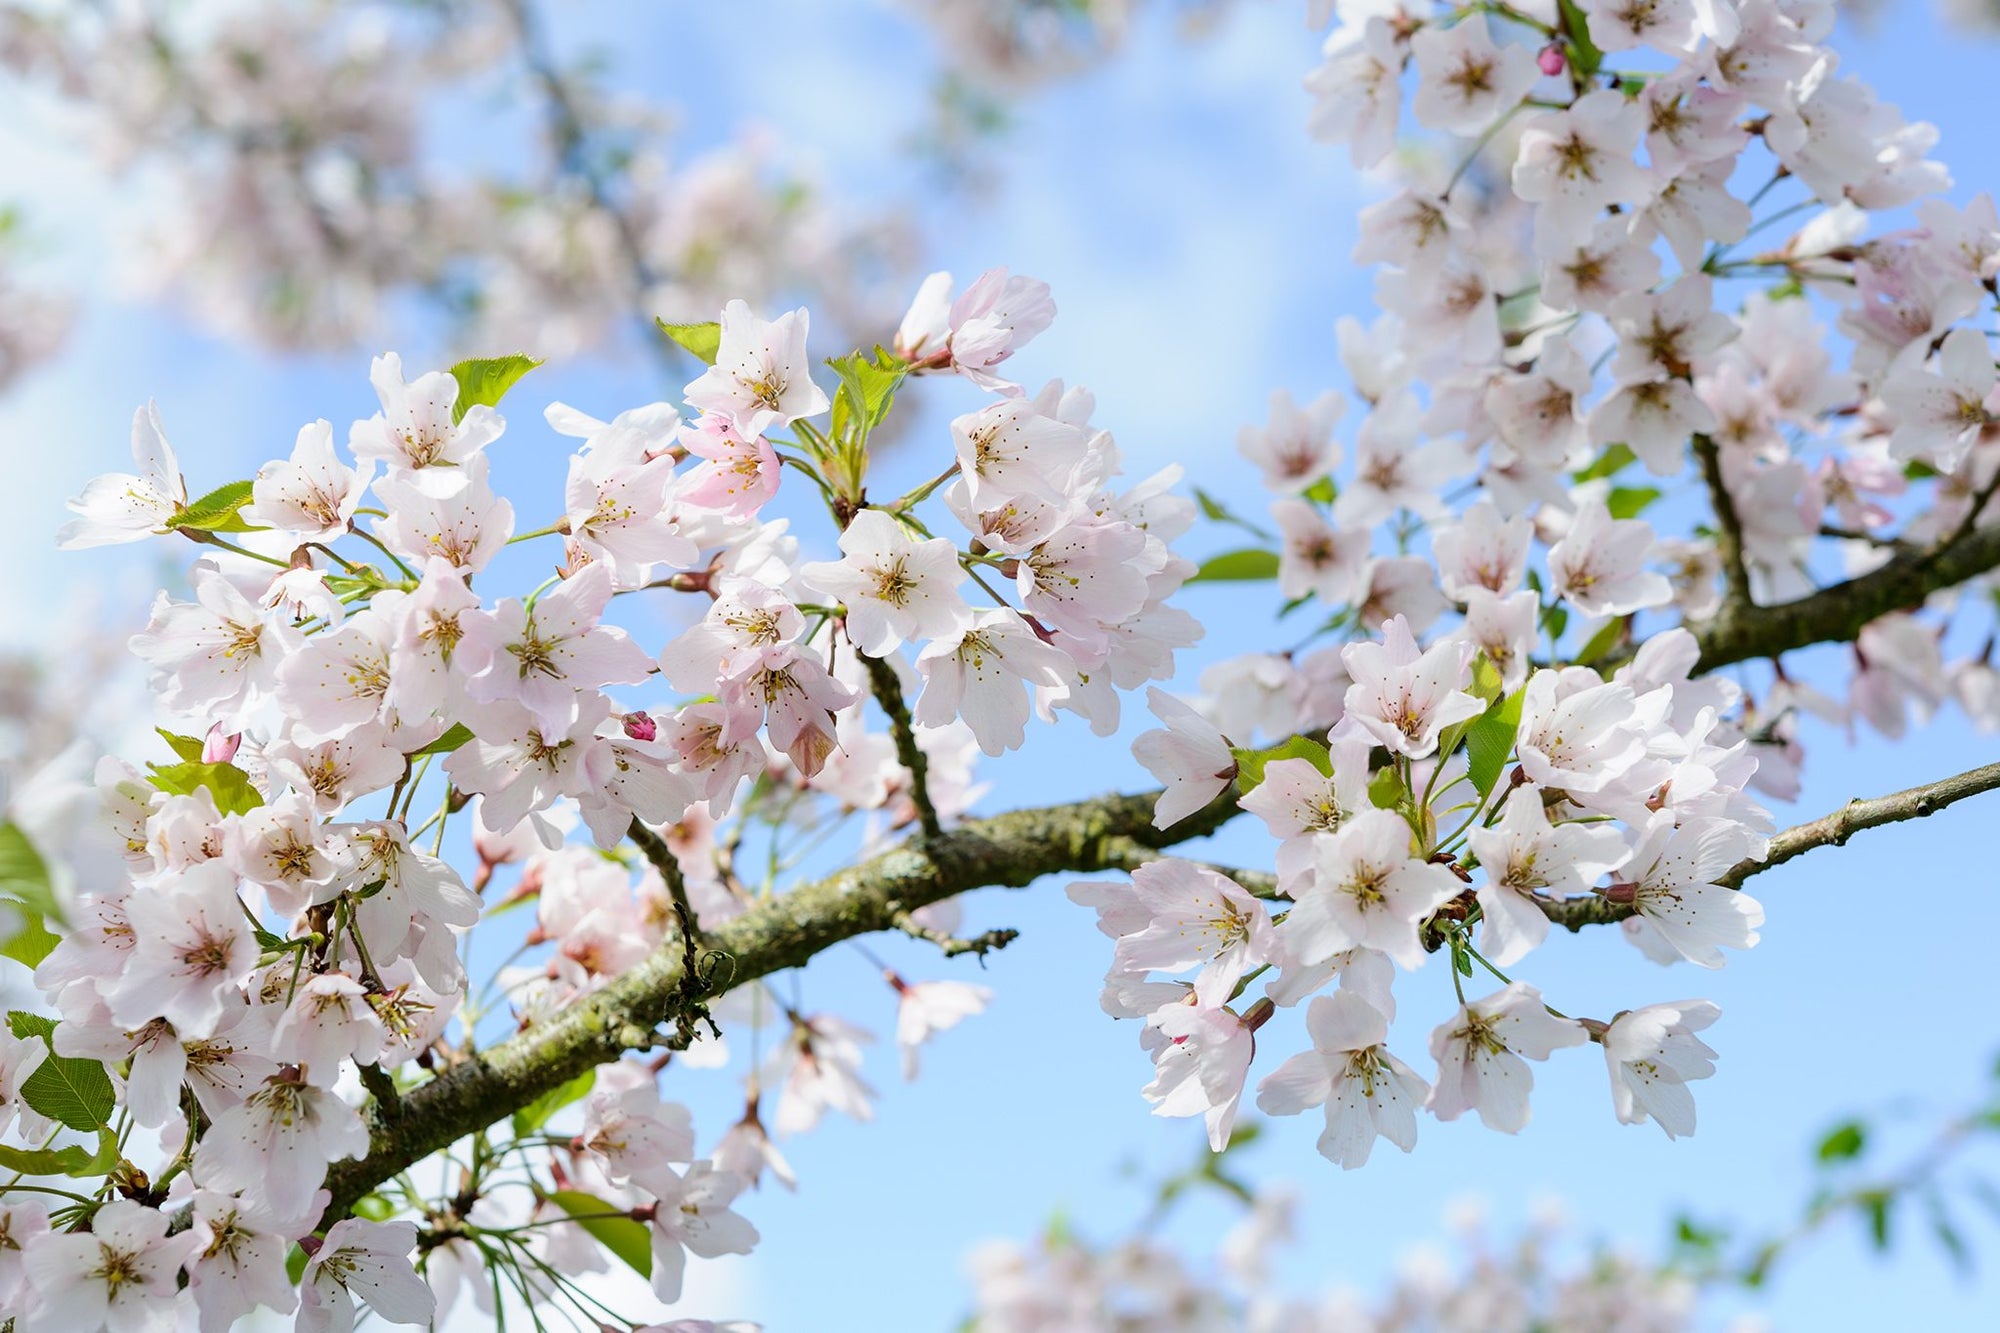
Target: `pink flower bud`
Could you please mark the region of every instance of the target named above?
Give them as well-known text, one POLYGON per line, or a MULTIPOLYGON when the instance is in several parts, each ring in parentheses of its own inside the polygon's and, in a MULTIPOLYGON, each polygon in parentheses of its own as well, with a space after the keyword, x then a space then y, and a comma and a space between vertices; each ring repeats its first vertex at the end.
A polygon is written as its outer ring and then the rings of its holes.
POLYGON ((1561 42, 1551 42, 1538 53, 1537 61, 1540 71, 1546 76, 1556 76, 1562 74, 1566 67, 1566 56, 1561 42))
POLYGON ((624 714, 622 719, 624 731, 629 738, 644 742, 654 741, 657 736, 657 723, 645 711, 635 711, 624 714))
POLYGON ((220 723, 212 725, 205 737, 201 753, 201 762, 211 764, 230 762, 238 751, 242 740, 241 733, 225 733, 220 723))

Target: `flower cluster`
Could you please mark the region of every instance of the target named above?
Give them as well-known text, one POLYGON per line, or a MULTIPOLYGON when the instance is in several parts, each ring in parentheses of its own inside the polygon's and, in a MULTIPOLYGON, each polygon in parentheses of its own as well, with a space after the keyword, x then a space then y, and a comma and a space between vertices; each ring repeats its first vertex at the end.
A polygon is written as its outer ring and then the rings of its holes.
MULTIPOLYGON (((0 3, 0 65, 59 97, 114 180, 148 171, 169 205, 148 208, 136 284, 181 303, 208 328, 280 349, 344 347, 380 336, 395 298, 413 292, 440 298, 473 346, 533 345, 542 356, 567 356, 604 343, 642 308, 670 319, 700 319, 734 295, 757 300, 808 287, 850 328, 894 317, 882 277, 900 270, 910 244, 906 227, 889 217, 844 217, 768 135, 753 134, 698 152, 666 144, 673 108, 625 103, 550 59, 533 5, 502 0, 455 0, 418 9, 368 0, 283 0, 221 25, 152 5, 103 12, 0 3), (529 106, 546 102, 549 143, 508 153, 515 169, 468 171, 425 141, 433 106, 453 96, 483 105, 507 78, 520 80, 529 106)), ((48 343, 57 308, 16 292, 0 340, 0 375, 48 343)))
POLYGON ((1335 435, 1341 399, 1274 397, 1268 423, 1238 441, 1272 493, 1273 546, 1221 557, 1203 572, 1238 579, 1272 566, 1288 613, 1311 601, 1330 614, 1300 647, 1209 667, 1198 706, 1154 691, 1162 729, 1140 737, 1134 752, 1165 785, 1155 822, 1167 829, 1233 792, 1274 838, 1275 874, 1163 858, 1138 867, 1127 886, 1076 885, 1117 947, 1103 999, 1107 1013, 1142 1020, 1156 1114, 1204 1117, 1216 1148, 1227 1141, 1263 1024, 1303 1000, 1311 1046, 1262 1078, 1256 1101, 1276 1115, 1325 1107, 1324 1155, 1358 1167, 1379 1136, 1411 1149, 1420 1109, 1517 1133, 1527 1123, 1532 1061, 1593 1040, 1606 1053, 1617 1117, 1689 1134, 1696 1118, 1686 1084, 1714 1072, 1709 1001, 1656 1002, 1602 1019, 1569 1017, 1509 973, 1561 922, 1615 921, 1648 958, 1712 968, 1757 940, 1764 909, 1736 885, 1765 853, 1772 822, 1750 793, 1796 794, 1801 708, 1894 734, 1955 695, 1980 728, 2000 726, 1986 655, 1945 666, 1941 638, 1951 619, 1991 630, 1985 599, 1940 599, 1942 619, 1898 610, 1860 627, 1844 706, 1775 669, 1767 684, 1704 676, 1704 638, 1813 591, 1831 555, 1854 577, 1901 556, 1933 559, 1993 523, 2000 478, 2000 383, 1984 332, 1967 326, 2000 268, 2000 217, 1985 197, 1962 210, 1926 199, 1949 180, 1925 154, 1936 136, 1834 72, 1829 9, 1752 0, 1716 6, 1437 6, 1399 1, 1343 10, 1309 86, 1316 135, 1349 143, 1357 167, 1381 167, 1408 112, 1422 127, 1466 140, 1454 171, 1415 151, 1389 170, 1397 192, 1362 213, 1356 261, 1382 264, 1376 325, 1343 324, 1341 349, 1366 410, 1348 450, 1335 435), (1430 1035, 1431 1081, 1389 1049, 1396 975, 1447 955, 1454 1004, 1430 1035), (1713 525, 1684 540, 1663 539, 1645 514, 1664 496, 1636 472, 1707 489, 1713 525), (1777 249, 1744 253, 1752 232, 1808 209, 1817 214, 1777 249), (1869 239, 1869 213, 1914 204, 1922 226, 1869 239), (1851 348, 1838 365, 1822 314, 1851 348), (1760 219, 1755 204, 1806 196, 1760 219), (1748 201, 1733 185, 1769 175, 1748 201), (1500 988, 1467 996, 1482 971, 1500 988))
MULTIPOLYGON (((579 440, 555 521, 526 533, 492 480, 506 425, 494 403, 533 363, 519 357, 408 377, 394 354, 373 363, 380 412, 351 426, 345 451, 322 420, 251 478, 192 498, 154 407, 134 415, 134 472, 97 478, 75 502, 62 544, 75 548, 179 533, 204 545, 184 598, 162 593, 132 649, 149 669, 173 762, 98 764, 96 833, 121 864, 60 908, 68 922, 31 960, 54 1019, 19 1014, 0 1059, 0 1106, 35 1132, 136 1128, 159 1136, 160 1160, 30 1158, 30 1169, 103 1176, 118 1198, 7 1202, 27 1265, 4 1293, 39 1328, 67 1327, 73 1311, 185 1301, 217 1328, 258 1306, 299 1311, 300 1328, 344 1326, 361 1300, 387 1321, 425 1322, 499 1254, 530 1275, 522 1295, 563 1300, 531 1273, 583 1264, 599 1221, 645 1229, 655 1294, 677 1300, 686 1258, 748 1252, 757 1233, 730 1205, 764 1170, 791 1177, 762 1125, 759 1088, 774 1087, 778 1135, 807 1131, 829 1107, 865 1119, 873 1095, 858 1073, 865 1032, 830 1014, 803 1015, 753 987, 669 1040, 695 1066, 727 1063, 716 1017, 754 1033, 780 1013, 788 1029, 749 1084, 746 1116, 704 1157, 685 1109, 659 1100, 656 1065, 612 1063, 528 1120, 446 1201, 383 1196, 322 1228, 328 1166, 369 1152, 358 1092, 393 1107, 399 1086, 465 1059, 483 1033, 490 989, 469 985, 463 946, 500 867, 516 865, 548 963, 498 975, 517 1027, 550 1022, 677 939, 687 947, 776 886, 748 886, 733 867, 743 833, 761 822, 777 836, 856 810, 934 832, 975 797, 970 754, 1018 748, 1031 718, 1071 709, 1105 732, 1118 725, 1121 689, 1164 678, 1199 627, 1166 602, 1195 568, 1168 550, 1194 507, 1167 494, 1172 472, 1119 491, 1119 454, 1084 391, 1053 384, 1033 396, 1001 376, 1010 357, 1055 316, 1045 285, 995 269, 954 297, 949 274, 928 280, 890 352, 836 358, 837 398, 815 383, 804 309, 766 321, 735 300, 718 323, 672 329, 709 367, 685 389, 688 414, 659 402, 599 420, 558 402, 545 413, 553 430, 579 440), (937 476, 891 503, 868 502, 868 437, 915 374, 958 374, 991 397, 952 423, 937 476), (790 471, 816 489, 839 524, 838 558, 811 562, 769 505, 790 471), (507 546, 540 538, 562 542, 558 572, 524 595, 486 595, 507 546), (609 617, 616 599, 698 600, 694 620, 655 648, 609 617), (41 1068, 104 1083, 104 1099, 72 1107, 36 1093, 41 1068), (447 828, 463 810, 479 868, 471 886, 443 857, 447 828), (548 1117, 586 1095, 579 1133, 551 1139, 548 1117), (486 1176, 501 1166, 531 1186, 525 1207, 486 1176), (296 1284, 284 1270, 295 1241, 309 1258, 296 1284), (637 880, 621 848, 630 838, 646 853, 637 880), (890 733, 870 731, 871 697, 890 733)), ((886 972, 907 1075, 923 1042, 985 1007, 985 988, 886 972)), ((949 911, 912 928, 948 931, 949 911)))
MULTIPOLYGON (((809 357, 806 310, 767 319, 731 299, 716 320, 659 329, 705 366, 679 402, 639 405, 605 419, 552 403, 556 434, 577 441, 560 497, 509 497, 500 404, 536 363, 525 356, 408 375, 397 356, 375 360, 379 408, 338 442, 332 422, 306 426, 251 478, 191 489, 153 408, 135 415, 134 470, 92 482, 61 541, 80 547, 179 535, 202 552, 130 645, 150 674, 161 745, 144 765, 108 757, 30 836, 0 823, 7 908, 0 948, 33 966, 45 1012, 9 1012, 0 1038, 0 1303, 29 1331, 137 1327, 170 1309, 212 1329, 262 1306, 309 1330, 350 1327, 359 1305, 391 1323, 514 1298, 603 1321, 575 1276, 616 1256, 678 1299, 688 1260, 747 1252, 758 1241, 735 1203, 766 1175, 795 1177, 774 1140, 874 1111, 863 1051, 873 1034, 764 983, 833 943, 900 928, 950 955, 999 947, 1011 932, 960 939, 955 893, 1062 870, 1131 875, 1074 884, 1115 946, 1102 1004, 1135 1020, 1155 1075, 1143 1094, 1165 1116, 1200 1117, 1220 1152, 1229 1143, 1261 1036, 1285 1009, 1305 1034, 1261 1075, 1254 1101, 1273 1115, 1320 1110, 1320 1151, 1346 1168, 1365 1163, 1380 1137, 1408 1150, 1421 1112, 1519 1133, 1528 1124, 1533 1067, 1562 1048, 1595 1044, 1619 1120, 1692 1133, 1690 1083, 1715 1072, 1708 1000, 1649 1000, 1604 1017, 1571 1015, 1513 974, 1561 926, 1611 925, 1654 963, 1721 964, 1753 946, 1764 910, 1741 886, 1779 847, 1760 799, 1794 795, 1807 711, 1892 734, 1953 698, 1982 727, 2000 722, 2000 688, 1986 653, 1946 663, 1946 636, 1992 634, 1992 599, 1962 593, 1999 564, 2000 370, 1968 323, 2000 273, 2000 223, 1990 201, 1963 210, 1930 199, 1944 179, 1927 129, 1838 76, 1823 41, 1831 10, 1807 1, 1439 7, 1383 0, 1346 11, 1310 80, 1313 130, 1379 166, 1409 113, 1437 134, 1470 141, 1402 155, 1400 189, 1364 214, 1358 260, 1380 264, 1380 321, 1342 325, 1341 350, 1364 411, 1341 439, 1342 398, 1278 395, 1237 439, 1268 493, 1270 526, 1173 493, 1178 467, 1129 485, 1089 393, 1058 381, 1030 391, 1011 376, 1056 309, 1045 284, 1001 270, 922 284, 890 342, 823 362, 809 357), (1160 725, 1134 744, 1161 790, 972 821, 975 755, 1002 756, 1074 712, 1097 736, 1119 730, 1126 693, 1175 677, 1176 656, 1202 638, 1184 584, 1268 581, 1282 618, 1304 613, 1287 649, 1232 656, 1202 673, 1199 699, 1147 689, 1160 725), (661 1073, 740 1066, 744 1114, 704 1151, 684 1106, 662 1098, 661 1073), (978 401, 887 463, 878 436, 918 376, 978 401), (1268 833, 1266 870, 1159 855, 1246 812, 1268 833), (1826 640, 1847 644, 1845 689, 1816 690, 1776 655, 1826 640), (1258 536, 1199 565, 1173 548, 1202 514, 1258 536), (794 874, 847 828, 855 851, 902 843, 814 885, 794 874), (1429 1063, 1394 1030, 1427 966, 1429 1063), (553 573, 522 580, 511 547, 546 542, 553 573), (1921 226, 1872 236, 1870 212, 1915 205, 1921 226), (794 532, 785 501, 819 502, 831 529, 794 532), (1808 209, 1815 214, 1775 249, 1748 240, 1808 209), (496 917, 532 924, 499 947, 480 926, 496 917)), ((1060 1280, 1018 1258, 991 1266, 992 1327, 1038 1327, 1135 1301, 1230 1326, 1242 1313, 1150 1255, 1059 1255, 1060 1280)), ((912 980, 857 944, 896 1005, 895 1036, 907 1076, 923 1047, 991 996, 967 982, 912 980)), ((396 139, 396 104, 366 96, 373 74, 314 95, 353 146, 396 139)), ((1551 1321, 1664 1318, 1642 1276, 1551 1321)), ((312 62, 239 61, 249 105, 271 69, 293 97, 312 62)))
POLYGON ((1243 1218, 1219 1239, 1213 1258, 1191 1256, 1143 1233, 1113 1245, 1095 1246, 1064 1228, 1054 1228, 1034 1245, 994 1240, 972 1253, 968 1265, 974 1286, 974 1310, 965 1327, 979 1333, 1047 1333, 1075 1329, 1144 1329, 1161 1333, 1224 1333, 1225 1329, 1296 1333, 1487 1333, 1497 1329, 1547 1329, 1554 1333, 1590 1333, 1613 1328, 1675 1332, 1694 1327, 1698 1289, 1688 1278, 1609 1249, 1580 1261, 1566 1250, 1556 1217, 1543 1217, 1511 1242, 1499 1245, 1483 1235, 1471 1208, 1461 1208, 1457 1254, 1423 1246, 1405 1256, 1389 1289, 1371 1296, 1338 1284, 1307 1300, 1281 1295, 1272 1280, 1273 1252, 1296 1241, 1297 1196, 1286 1190, 1268 1190, 1249 1197, 1243 1218))

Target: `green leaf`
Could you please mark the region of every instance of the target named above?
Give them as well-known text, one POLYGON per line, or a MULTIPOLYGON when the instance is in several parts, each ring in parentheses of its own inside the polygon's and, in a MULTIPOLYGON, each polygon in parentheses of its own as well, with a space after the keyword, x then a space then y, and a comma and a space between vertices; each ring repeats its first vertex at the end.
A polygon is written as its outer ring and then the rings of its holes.
POLYGON ((577 1220, 577 1224, 613 1254, 641 1275, 650 1277, 652 1268, 650 1237, 646 1226, 626 1216, 601 1216, 622 1211, 610 1204, 586 1193, 565 1190, 549 1194, 547 1198, 577 1220))
POLYGON ((1837 1126, 1822 1139, 1816 1149, 1816 1160, 1822 1164, 1850 1160, 1860 1156, 1866 1147, 1867 1135, 1866 1125, 1859 1121, 1847 1121, 1837 1126))
POLYGON ((263 804, 262 797, 251 784, 248 774, 229 763, 206 764, 198 762, 184 762, 168 766, 151 765, 151 782, 158 789, 173 795, 189 795, 199 788, 207 788, 221 814, 242 814, 263 804))
POLYGON ((1280 558, 1274 552, 1258 549, 1244 549, 1218 555, 1204 562, 1189 582, 1246 581, 1271 579, 1277 576, 1280 558))
POLYGON ((1405 790, 1400 775, 1393 766, 1385 766, 1374 774, 1369 784, 1369 794, 1371 801, 1377 808, 1394 810, 1400 806, 1405 796, 1405 790))
POLYGON ((61 906, 56 899, 46 863, 23 830, 11 822, 0 822, 0 895, 13 899, 23 910, 24 918, 32 915, 38 923, 49 920, 63 922, 61 906))
POLYGON ((21 928, 0 942, 0 956, 11 958, 29 968, 37 967, 60 942, 60 937, 49 930, 42 914, 31 909, 16 906, 23 923, 21 928))
POLYGON ((1613 617, 1592 636, 1577 653, 1574 662, 1580 665, 1588 665, 1601 659, 1617 645, 1623 636, 1627 622, 1624 617, 1613 617))
POLYGON ((1559 639, 1566 630, 1569 619, 1569 609, 1559 601, 1543 609, 1540 619, 1543 627, 1552 640, 1559 639))
POLYGON ((472 733, 463 723, 454 723, 450 728, 432 742, 411 753, 410 757, 429 755, 449 754, 474 738, 472 733))
POLYGON ((48 1040, 56 1029, 57 1020, 48 1016, 27 1011, 11 1010, 7 1013, 7 1026, 14 1036, 23 1038, 33 1036, 48 1040))
POLYGON ((665 336, 704 363, 713 366, 719 350, 720 326, 718 322, 671 324, 656 318, 656 325, 665 336))
POLYGON ((1613 475, 1634 461, 1636 456, 1627 444, 1613 443, 1589 466, 1573 474, 1573 480, 1579 483, 1613 475))
POLYGON ((1559 0, 1558 16, 1570 48, 1569 54, 1572 66, 1580 81, 1587 83, 1602 64, 1602 53, 1589 35, 1587 18, 1575 0, 1559 0))
POLYGON ((1246 794, 1263 782, 1266 767, 1270 762, 1288 759, 1306 759, 1324 776, 1332 776, 1332 761, 1327 746, 1307 736, 1295 736, 1280 744, 1266 749, 1232 749, 1238 765, 1237 783, 1239 791, 1246 794))
POLYGON ((289 1282, 295 1286, 300 1282, 309 1259, 303 1248, 294 1243, 287 1254, 286 1267, 289 1282))
POLYGON ((1609 493, 1606 503, 1610 516, 1615 519, 1630 519, 1641 513, 1663 494, 1656 487, 1640 487, 1614 487, 1609 493))
POLYGON ((379 1222, 386 1222, 399 1210, 396 1203, 380 1193, 371 1193, 360 1197, 350 1208, 351 1213, 369 1220, 379 1222))
POLYGON ((840 383, 833 405, 831 424, 835 438, 846 438, 851 431, 859 442, 865 442, 868 435, 888 414, 898 388, 908 372, 907 364, 883 352, 876 361, 859 351, 845 357, 828 359, 825 363, 839 375, 840 383))
POLYGON ((1500 672, 1483 651, 1475 656, 1473 663, 1473 681, 1469 692, 1488 706, 1503 693, 1504 682, 1500 672))
POLYGON ((542 1128, 557 1111, 585 1097, 594 1085, 597 1071, 593 1068, 545 1093, 513 1113, 512 1126, 517 1137, 524 1137, 542 1128))
POLYGON ((238 511, 251 501, 253 484, 249 479, 226 484, 191 502, 166 522, 167 529, 184 529, 212 532, 244 532, 258 530, 241 518, 238 511))
POLYGON ((72 1145, 57 1149, 27 1149, 0 1145, 0 1168, 33 1176, 81 1176, 92 1156, 82 1145, 72 1145))
POLYGON ((1887 1250, 1890 1238, 1890 1212, 1895 1196, 1887 1192, 1877 1191, 1864 1196, 1861 1202, 1867 1216, 1870 1238, 1877 1250, 1887 1250))
POLYGON ((204 741, 199 738, 179 735, 167 731, 163 728, 156 728, 156 732, 164 739, 180 760, 188 762, 200 762, 204 747, 204 741))
POLYGON ((1316 502, 1322 505, 1332 505, 1338 497, 1338 487, 1332 477, 1322 477, 1304 491, 1303 495, 1307 500, 1316 502))
POLYGON ((452 366, 449 371, 458 384, 458 393, 452 409, 454 423, 460 422, 470 408, 477 405, 496 406, 520 378, 544 362, 521 353, 496 358, 464 360, 452 366))
POLYGON ((1465 740, 1468 758, 1468 775, 1482 799, 1491 793, 1505 768, 1517 735, 1525 691, 1517 691, 1492 704, 1466 731, 1465 740))
POLYGON ((94 1131, 106 1125, 115 1105, 112 1083, 102 1064, 96 1061, 55 1055, 52 1049, 22 1084, 19 1091, 22 1100, 39 1113, 80 1131, 94 1131))

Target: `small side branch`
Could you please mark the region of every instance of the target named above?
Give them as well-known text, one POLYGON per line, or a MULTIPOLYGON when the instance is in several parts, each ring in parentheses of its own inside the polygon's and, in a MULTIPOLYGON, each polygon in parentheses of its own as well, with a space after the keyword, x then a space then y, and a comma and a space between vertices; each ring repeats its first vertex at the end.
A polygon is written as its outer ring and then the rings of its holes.
POLYGON ((912 798, 924 836, 934 838, 942 833, 940 821, 927 787, 927 757, 917 742, 911 715, 900 680, 892 664, 886 660, 857 653, 867 670, 873 695, 889 719, 899 760, 909 774, 912 798))
POLYGON ((1698 434, 1693 437, 1693 448, 1720 527, 1717 540, 1729 600, 1740 613, 1754 606, 1744 553, 1742 523, 1722 473, 1719 447, 1710 435, 1698 434))
POLYGON ((701 940, 680 864, 665 840, 635 817, 629 826, 628 834, 660 875, 667 886, 675 915, 682 955, 679 986, 683 1003, 676 1013, 677 1032, 670 1046, 683 1050, 698 1037, 697 1024, 705 1021, 713 1036, 722 1036, 703 999, 710 989, 697 955, 701 940))
POLYGON ((1786 829, 1772 839, 1767 857, 1761 861, 1746 860, 1735 866, 1716 882, 1728 887, 1738 887, 1746 879, 1823 846, 1843 846, 1854 833, 1886 824, 1922 818, 1966 798, 2000 787, 2000 762, 1938 781, 1877 798, 1853 800, 1840 809, 1811 822, 1786 829))
POLYGON ((947 959, 969 953, 977 955, 983 967, 986 953, 1005 947, 1019 937, 1019 931, 1012 928, 1001 928, 989 930, 968 938, 958 938, 944 931, 925 926, 910 913, 904 912, 896 915, 893 920, 894 925, 908 935, 935 944, 947 959))

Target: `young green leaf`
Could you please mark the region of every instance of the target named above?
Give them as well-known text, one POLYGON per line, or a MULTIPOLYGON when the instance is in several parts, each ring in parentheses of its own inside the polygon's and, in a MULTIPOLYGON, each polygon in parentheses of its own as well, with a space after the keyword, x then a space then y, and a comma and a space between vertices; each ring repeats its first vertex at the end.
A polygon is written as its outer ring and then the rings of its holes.
POLYGON ((549 1194, 547 1198, 572 1216, 584 1230, 640 1275, 650 1277, 652 1269, 651 1239, 646 1226, 626 1216, 605 1216, 622 1211, 613 1205, 584 1192, 565 1190, 549 1194))
POLYGON ((656 325, 666 337, 704 363, 713 366, 719 351, 720 335, 720 322, 690 323, 674 324, 656 318, 656 325))
POLYGON ((1369 795, 1372 804, 1378 808, 1394 810, 1402 804, 1406 795, 1406 791, 1400 775, 1394 767, 1385 766, 1374 774, 1369 785, 1369 795))
POLYGON ((1578 651, 1574 659, 1576 664, 1588 665, 1601 659, 1615 647, 1625 635, 1629 621, 1623 617, 1614 617, 1598 630, 1578 651))
POLYGON ((251 501, 253 484, 249 479, 226 484, 191 502, 166 522, 168 529, 214 532, 244 532, 258 530, 241 518, 238 511, 251 501))
POLYGON ((1628 519, 1638 516, 1664 493, 1656 487, 1645 486, 1641 487, 1614 487, 1606 498, 1607 509, 1613 519, 1628 519))
POLYGON ((1634 461, 1636 456, 1627 444, 1615 443, 1608 446, 1602 454, 1590 465, 1573 474, 1573 480, 1579 483, 1613 475, 1634 461))
POLYGON ((474 734, 462 723, 455 723, 434 741, 413 752, 410 757, 429 755, 450 754, 472 739, 474 734))
POLYGON ((1491 793, 1506 765, 1518 732, 1524 694, 1521 690, 1497 701, 1468 728, 1465 737, 1468 759, 1468 775, 1482 799, 1491 793))
POLYGON ((595 1069, 589 1069, 576 1077, 548 1091, 515 1112, 512 1117, 512 1128, 517 1137, 524 1137, 542 1128, 557 1111, 586 1097, 594 1085, 596 1074, 595 1069))
POLYGON ((1280 558, 1274 552, 1256 549, 1244 549, 1218 555, 1204 562, 1189 582, 1246 581, 1273 579, 1277 576, 1280 558))
POLYGON ((1822 1138, 1816 1149, 1816 1160, 1823 1164, 1849 1160, 1857 1157, 1865 1150, 1867 1139, 1866 1125, 1858 1121, 1847 1121, 1837 1126, 1822 1138))
POLYGON ((1239 792, 1246 794, 1262 783, 1267 765, 1273 761, 1294 758, 1307 759, 1323 776, 1332 776, 1332 761, 1329 751, 1323 743, 1306 736, 1294 736, 1279 745, 1265 749, 1232 749, 1238 764, 1237 783, 1239 792))
POLYGON ((174 795, 189 795, 199 788, 207 788, 221 814, 242 814, 263 804, 262 797, 251 784, 248 774, 229 763, 183 763, 164 766, 152 765, 150 779, 155 788, 174 795))
POLYGON ((54 920, 60 923, 63 919, 61 906, 56 899, 47 865, 24 831, 11 822, 0 822, 0 897, 12 899, 24 910, 23 916, 33 915, 39 921, 54 920))
POLYGON ((205 743, 199 738, 179 735, 168 731, 163 728, 156 728, 156 732, 161 736, 180 759, 187 762, 200 762, 205 743))
POLYGON ((0 942, 0 956, 11 958, 29 968, 37 967, 54 949, 61 938, 48 930, 43 914, 17 905, 16 909, 22 920, 21 926, 0 942))
POLYGON ((520 353, 496 358, 464 360, 452 366, 449 371, 458 384, 458 393, 453 408, 453 423, 460 422, 472 406, 496 406, 520 378, 544 362, 520 353))
POLYGON ((57 1027, 57 1020, 49 1016, 21 1010, 10 1010, 7 1014, 7 1026, 15 1037, 36 1036, 48 1041, 57 1027))
POLYGON ((39 1113, 80 1131, 95 1131, 107 1124, 115 1106, 115 1098, 111 1082, 102 1064, 96 1061, 56 1055, 51 1051, 23 1082, 19 1090, 22 1100, 39 1113))

